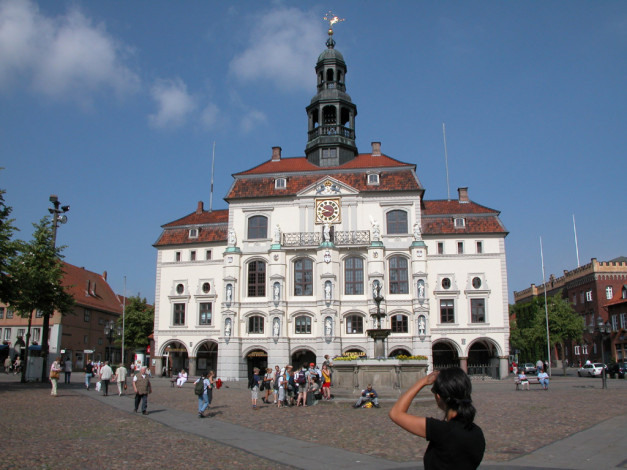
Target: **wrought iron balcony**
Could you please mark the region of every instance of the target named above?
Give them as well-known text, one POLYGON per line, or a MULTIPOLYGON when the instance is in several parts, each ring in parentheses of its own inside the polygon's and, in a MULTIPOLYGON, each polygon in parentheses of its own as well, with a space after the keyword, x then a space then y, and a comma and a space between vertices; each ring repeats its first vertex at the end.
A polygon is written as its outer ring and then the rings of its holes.
MULTIPOLYGON (((370 243, 370 230, 359 230, 357 231, 336 231, 331 233, 331 242, 338 246, 368 246, 370 243)), ((323 241, 321 232, 298 232, 294 233, 282 233, 282 247, 312 247, 319 246, 323 241)))
POLYGON ((351 139, 355 140, 355 132, 353 129, 340 125, 322 125, 308 132, 308 139, 311 140, 317 137, 324 136, 333 136, 337 135, 345 137, 351 139))

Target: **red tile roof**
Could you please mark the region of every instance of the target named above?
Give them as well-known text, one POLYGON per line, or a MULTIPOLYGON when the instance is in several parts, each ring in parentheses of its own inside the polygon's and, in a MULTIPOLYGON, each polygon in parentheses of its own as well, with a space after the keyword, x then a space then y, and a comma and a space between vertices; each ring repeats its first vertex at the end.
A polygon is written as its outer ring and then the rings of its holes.
POLYGON ((159 246, 211 242, 219 242, 227 240, 228 217, 228 210, 224 209, 223 210, 209 211, 199 210, 173 222, 163 225, 164 230, 153 246, 159 246), (190 239, 189 232, 190 225, 198 229, 198 236, 190 239))
POLYGON ((457 200, 440 200, 428 201, 423 201, 422 220, 422 232, 429 235, 452 234, 489 233, 508 233, 498 217, 500 212, 475 203, 471 201, 462 203, 457 200), (459 228, 454 226, 454 218, 460 217, 465 219, 464 227, 459 228))
POLYGON ((451 214, 452 215, 479 214, 484 214, 489 213, 498 215, 500 212, 496 210, 477 204, 471 201, 466 203, 461 203, 457 200, 423 200, 423 216, 451 214))
POLYGON ((301 172, 313 172, 324 173, 330 171, 342 169, 360 169, 390 167, 406 167, 415 168, 415 165, 401 162, 385 155, 375 156, 371 154, 359 154, 352 160, 340 166, 326 167, 319 167, 311 163, 304 157, 281 158, 280 160, 270 160, 259 165, 249 170, 234 174, 233 176, 255 175, 284 173, 301 172))
POLYGON ((102 275, 89 271, 84 268, 75 266, 63 261, 63 267, 64 275, 62 283, 75 300, 78 306, 90 308, 122 315, 122 304, 105 279, 102 275))

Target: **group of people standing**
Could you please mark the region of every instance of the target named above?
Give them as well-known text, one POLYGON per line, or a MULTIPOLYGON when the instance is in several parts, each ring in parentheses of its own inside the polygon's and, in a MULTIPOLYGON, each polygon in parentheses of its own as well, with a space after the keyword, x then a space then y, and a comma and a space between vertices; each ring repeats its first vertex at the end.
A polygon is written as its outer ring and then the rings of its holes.
POLYGON ((309 406, 316 403, 316 399, 328 400, 332 399, 330 391, 332 376, 329 358, 325 355, 325 361, 320 369, 313 363, 305 363, 298 371, 290 364, 282 368, 276 364, 274 371, 270 368, 266 369, 263 375, 259 368, 254 368, 249 384, 253 409, 257 409, 257 401, 259 397, 259 392, 265 391, 265 395, 260 399, 267 404, 274 404, 280 408, 288 406, 309 406))

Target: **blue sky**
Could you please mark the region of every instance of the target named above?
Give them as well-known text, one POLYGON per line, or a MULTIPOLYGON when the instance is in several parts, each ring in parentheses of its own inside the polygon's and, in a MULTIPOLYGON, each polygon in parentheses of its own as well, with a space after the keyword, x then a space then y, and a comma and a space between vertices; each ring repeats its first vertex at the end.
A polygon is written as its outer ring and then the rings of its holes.
POLYGON ((510 233, 506 240, 510 292, 541 282, 540 235, 543 240, 546 274, 577 267, 572 218, 576 216, 580 263, 626 255, 625 154, 627 147, 627 3, 623 1, 349 1, 322 3, 295 1, 67 1, 41 2, 0 0, 0 167, 0 187, 4 188, 22 239, 30 239, 32 224, 48 213, 50 193, 71 207, 66 225, 60 226, 57 243, 65 245, 66 261, 96 272, 108 271, 109 283, 121 294, 126 276, 128 293, 154 299, 156 250, 152 246, 161 232, 160 226, 194 211, 200 199, 209 207, 212 145, 215 140, 216 155, 213 209, 226 208, 223 199, 232 180, 231 175, 270 159, 272 146, 282 146, 284 156, 304 156, 307 123, 305 109, 315 92, 314 62, 325 47, 327 24, 321 19, 329 9, 347 20, 336 26, 334 38, 348 65, 347 90, 358 109, 356 128, 358 149, 368 153, 371 141, 381 141, 384 154, 415 165, 428 199, 447 198, 442 126, 446 122, 451 197, 458 187, 468 187, 471 200, 502 211, 501 218, 510 233))

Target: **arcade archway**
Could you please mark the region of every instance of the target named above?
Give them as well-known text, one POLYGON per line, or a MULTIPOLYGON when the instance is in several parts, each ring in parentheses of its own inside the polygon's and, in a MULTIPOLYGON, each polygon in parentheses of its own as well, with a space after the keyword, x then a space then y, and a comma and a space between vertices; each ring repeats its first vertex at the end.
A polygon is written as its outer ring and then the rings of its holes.
POLYGON ((197 350, 196 371, 197 374, 205 374, 211 371, 216 371, 218 362, 218 344, 212 341, 206 341, 201 344, 197 350))
POLYGON ((259 349, 254 349, 248 352, 245 357, 247 362, 247 377, 251 377, 253 373, 253 370, 256 366, 264 374, 268 364, 268 354, 265 350, 258 348, 259 349))
POLYGON ((447 341, 441 341, 436 343, 432 346, 433 364, 434 369, 441 369, 454 366, 460 366, 459 355, 457 349, 453 344, 447 341))
POLYGON ((398 356, 409 356, 413 355, 406 349, 402 348, 397 348, 390 352, 389 356, 387 357, 394 358, 398 356))
POLYGON ((308 365, 311 363, 317 364, 316 359, 316 355, 313 351, 306 349, 298 349, 292 353, 291 358, 291 363, 296 371, 302 367, 304 363, 308 365))
POLYGON ((478 375, 496 378, 500 378, 499 361, 499 354, 497 346, 495 343, 488 339, 479 339, 471 344, 468 350, 468 364, 467 366, 469 375, 478 375))
POLYGON ((166 344, 163 350, 163 364, 166 369, 168 376, 176 375, 183 368, 187 371, 189 368, 188 352, 184 344, 178 341, 173 341, 166 344))

